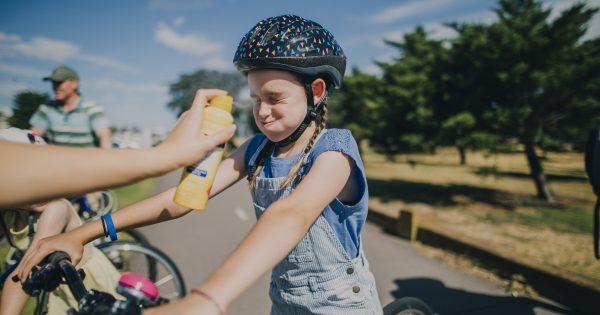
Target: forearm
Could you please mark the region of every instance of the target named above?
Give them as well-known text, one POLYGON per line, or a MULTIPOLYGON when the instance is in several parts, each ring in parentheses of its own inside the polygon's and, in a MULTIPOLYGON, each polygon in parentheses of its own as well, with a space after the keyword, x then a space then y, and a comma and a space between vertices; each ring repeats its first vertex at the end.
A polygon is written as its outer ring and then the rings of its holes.
POLYGON ((259 221, 229 257, 209 277, 200 287, 211 295, 225 306, 229 305, 262 275, 273 267, 287 255, 302 238, 306 234, 312 223, 307 217, 296 211, 282 207, 272 206, 262 216, 259 221))
POLYGON ((0 171, 3 175, 0 181, 0 187, 3 192, 0 196, 0 207, 16 206, 22 203, 30 203, 68 195, 80 195, 86 192, 116 186, 124 185, 140 179, 152 176, 157 176, 182 165, 177 165, 165 150, 153 149, 119 150, 108 150, 72 148, 53 146, 42 147, 9 143, 0 141, 0 148, 3 153, 0 159, 0 171), (31 185, 32 177, 26 174, 35 174, 36 185, 31 185), (23 173, 22 165, 27 165, 27 173, 23 173), (38 163, 43 156, 44 163, 38 163))
MULTIPOLYGON (((177 218, 190 212, 191 210, 176 204, 172 201, 175 191, 175 187, 171 189, 122 209, 112 214, 111 217, 116 230, 120 231, 153 224, 177 218)), ((82 241, 82 243, 87 243, 103 235, 104 234, 101 220, 96 220, 80 227, 70 232, 75 238, 82 241)))
POLYGON ((111 138, 106 136, 99 139, 99 147, 102 148, 106 149, 113 148, 113 144, 111 138))
POLYGON ((28 297, 26 293, 22 290, 20 286, 20 282, 14 282, 9 279, 17 273, 13 272, 7 279, 4 284, 0 301, 0 314, 7 315, 19 315, 24 307, 28 297))

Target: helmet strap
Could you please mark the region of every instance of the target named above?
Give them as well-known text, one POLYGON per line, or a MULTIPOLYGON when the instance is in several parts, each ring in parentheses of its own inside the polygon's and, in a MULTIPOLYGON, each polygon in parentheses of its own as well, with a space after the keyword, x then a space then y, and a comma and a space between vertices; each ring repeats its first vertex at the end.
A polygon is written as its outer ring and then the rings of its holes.
POLYGON ((304 84, 307 96, 307 114, 301 123, 291 135, 284 139, 278 142, 271 142, 270 139, 260 152, 255 165, 251 165, 248 170, 247 178, 250 182, 257 168, 257 167, 263 165, 268 155, 273 149, 275 147, 282 147, 294 142, 300 137, 313 120, 318 124, 320 124, 321 120, 322 103, 326 96, 321 99, 318 104, 314 105, 314 98, 312 90, 312 83, 310 79, 305 79, 304 84))
POLYGON ((317 124, 319 124, 321 120, 321 116, 322 104, 324 97, 315 105, 314 102, 314 97, 312 89, 312 81, 308 78, 304 78, 304 86, 306 91, 307 99, 307 112, 305 117, 301 123, 297 128, 291 135, 275 144, 279 147, 286 146, 296 141, 303 133, 312 121, 316 121, 317 124))

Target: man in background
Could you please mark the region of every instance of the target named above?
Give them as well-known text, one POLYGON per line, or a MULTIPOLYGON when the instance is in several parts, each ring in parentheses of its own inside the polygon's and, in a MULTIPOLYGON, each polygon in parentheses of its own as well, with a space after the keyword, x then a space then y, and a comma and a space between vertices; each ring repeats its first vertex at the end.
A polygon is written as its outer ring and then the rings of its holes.
POLYGON ((92 101, 82 98, 79 89, 79 77, 75 70, 66 66, 59 66, 53 70, 50 76, 43 78, 44 81, 51 81, 55 99, 45 104, 41 104, 30 120, 31 129, 37 134, 45 137, 49 143, 68 146, 112 148, 111 132, 109 128, 109 122, 102 108, 92 101))

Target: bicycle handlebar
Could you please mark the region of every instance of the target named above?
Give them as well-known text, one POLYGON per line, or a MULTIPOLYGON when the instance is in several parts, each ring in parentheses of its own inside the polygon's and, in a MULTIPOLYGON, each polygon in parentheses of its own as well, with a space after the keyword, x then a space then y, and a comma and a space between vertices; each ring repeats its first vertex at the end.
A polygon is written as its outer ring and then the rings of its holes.
POLYGON ((83 280, 85 273, 82 269, 78 270, 71 263, 69 255, 63 252, 55 252, 47 257, 41 267, 34 267, 30 276, 22 286, 24 291, 31 296, 37 296, 43 292, 50 292, 54 290, 62 283, 66 283, 79 305, 79 311, 72 309, 68 310, 68 315, 98 315, 102 314, 117 315, 141 315, 142 308, 155 306, 167 302, 163 299, 157 299, 152 303, 141 303, 141 301, 122 293, 128 293, 119 291, 122 294, 128 298, 125 300, 118 300, 111 294, 94 290, 88 291, 85 287, 83 280))

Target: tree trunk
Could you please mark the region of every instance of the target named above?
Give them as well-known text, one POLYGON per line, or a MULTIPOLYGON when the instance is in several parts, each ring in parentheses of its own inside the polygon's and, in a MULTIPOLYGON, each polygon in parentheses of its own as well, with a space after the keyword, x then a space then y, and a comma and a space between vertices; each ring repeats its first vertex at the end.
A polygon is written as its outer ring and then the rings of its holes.
POLYGON ((530 141, 525 144, 525 151, 530 168, 530 174, 536 185, 537 193, 538 198, 540 198, 550 202, 556 201, 550 189, 539 158, 538 157, 535 152, 535 146, 533 142, 530 141))
POLYGON ((466 149, 463 147, 459 146, 457 148, 459 152, 460 160, 460 165, 466 165, 466 149))

